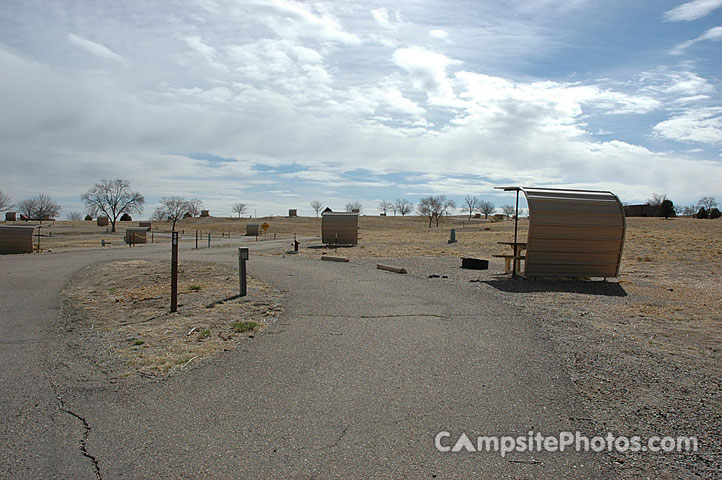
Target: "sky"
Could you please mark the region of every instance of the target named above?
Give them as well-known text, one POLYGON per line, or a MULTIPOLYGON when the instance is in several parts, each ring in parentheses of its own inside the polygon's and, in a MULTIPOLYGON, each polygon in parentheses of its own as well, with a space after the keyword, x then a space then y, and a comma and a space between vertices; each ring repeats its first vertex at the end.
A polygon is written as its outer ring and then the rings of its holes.
POLYGON ((640 203, 655 193, 666 194, 679 206, 694 204, 702 196, 722 197, 722 0, 665 1, 531 0, 346 1, 224 0, 141 2, 142 1, 0 1, 0 189, 17 201, 44 192, 63 205, 61 216, 84 209, 78 197, 101 179, 124 178, 147 198, 143 217, 149 217, 162 196, 178 195, 202 200, 213 216, 231 215, 233 203, 246 203, 250 215, 280 215, 295 207, 301 216, 314 214, 309 203, 315 199, 337 211, 351 201, 360 201, 366 214, 377 215, 379 201, 405 198, 413 202, 426 195, 446 195, 460 205, 467 194, 501 205, 513 203, 513 195, 492 188, 509 185, 610 190, 627 203, 640 203))

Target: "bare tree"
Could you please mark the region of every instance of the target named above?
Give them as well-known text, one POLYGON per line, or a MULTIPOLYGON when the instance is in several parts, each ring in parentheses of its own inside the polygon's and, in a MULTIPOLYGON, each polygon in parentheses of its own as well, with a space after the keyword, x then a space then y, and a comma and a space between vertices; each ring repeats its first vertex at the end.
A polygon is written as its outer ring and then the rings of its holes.
POLYGON ((479 207, 479 211, 484 214, 486 219, 488 219, 488 215, 493 213, 495 209, 495 206, 493 202, 487 201, 481 201, 479 207))
POLYGON ((659 212, 663 201, 667 199, 667 194, 661 194, 653 193, 651 197, 649 198, 647 202, 650 207, 651 212, 653 216, 659 216, 659 212))
POLYGON ((31 218, 35 217, 35 213, 37 209, 37 200, 34 198, 27 198, 29 199, 24 199, 18 202, 16 206, 19 213, 27 217, 31 218))
POLYGON ((413 208, 413 203, 405 199, 398 199, 395 203, 396 210, 403 216, 410 214, 413 208))
POLYGON ((704 196, 698 201, 697 206, 700 208, 705 208, 705 210, 709 211, 713 208, 717 207, 719 205, 718 204, 714 197, 706 196, 704 196))
POLYGON ((515 213, 516 210, 514 205, 503 205, 501 208, 503 212, 507 217, 507 218, 511 218, 515 213))
POLYGON ((697 210, 692 206, 685 206, 681 208, 681 214, 685 216, 691 216, 695 214, 697 210))
POLYGON ((1 191, 0 192, 0 212, 2 212, 10 209, 13 208, 11 197, 5 193, 1 191))
POLYGON ((449 211, 457 206, 453 200, 448 199, 443 195, 438 196, 430 196, 421 198, 417 208, 420 214, 423 215, 428 216, 429 220, 429 227, 431 227, 433 218, 436 218, 436 225, 438 228, 440 217, 451 212, 449 211))
POLYGON ((61 209, 60 205, 51 199, 48 195, 42 193, 34 197, 18 202, 18 207, 21 213, 33 219, 41 220, 50 219, 58 215, 61 209))
POLYGON ((310 205, 315 212, 316 216, 317 218, 322 207, 322 203, 320 201, 316 200, 315 200, 311 202, 310 205))
POLYGON ((181 196, 172 196, 170 197, 165 197, 161 198, 161 203, 154 213, 154 218, 166 218, 172 222, 172 231, 175 231, 176 222, 187 214, 189 210, 189 202, 181 196))
POLYGON ((480 202, 479 198, 475 196, 467 195, 464 199, 464 207, 461 211, 468 211, 469 219, 471 219, 472 213, 480 207, 480 202))
POLYGON ((85 203, 87 211, 91 216, 95 216, 101 212, 110 219, 112 232, 116 232, 116 221, 123 214, 142 213, 144 201, 144 197, 138 192, 133 192, 130 187, 130 183, 126 180, 118 179, 112 180, 102 180, 79 198, 85 203))
POLYGON ((82 221, 83 219, 83 214, 80 212, 74 211, 67 214, 66 217, 68 221, 82 221))
POLYGON ((154 221, 164 221, 169 219, 165 212, 163 208, 158 207, 153 213, 151 216, 151 220, 154 221))
POLYGON ((192 199, 187 201, 188 205, 188 209, 187 212, 192 216, 199 216, 203 207, 203 202, 196 198, 192 199))
POLYGON ((243 215, 247 209, 247 205, 243 203, 237 203, 233 205, 232 210, 233 212, 238 214, 238 218, 240 219, 241 215, 243 215))
POLYGON ((353 202, 348 202, 346 205, 346 211, 348 212, 352 212, 355 210, 359 212, 359 214, 362 210, 362 204, 358 201, 351 201, 353 202))
POLYGON ((379 210, 385 215, 387 214, 389 210, 393 209, 393 205, 395 205, 391 202, 388 202, 384 200, 380 202, 379 203, 379 210))

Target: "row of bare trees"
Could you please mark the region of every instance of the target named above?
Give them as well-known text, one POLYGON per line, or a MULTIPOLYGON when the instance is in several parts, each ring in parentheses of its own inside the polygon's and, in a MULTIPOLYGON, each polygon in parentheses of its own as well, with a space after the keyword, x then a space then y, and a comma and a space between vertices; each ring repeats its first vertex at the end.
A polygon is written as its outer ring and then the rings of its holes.
POLYGON ((42 193, 32 197, 18 201, 17 204, 13 204, 11 197, 0 190, 0 212, 9 210, 15 208, 21 214, 29 218, 41 220, 50 219, 56 217, 61 210, 60 205, 54 201, 47 194, 42 193))
POLYGON ((407 215, 413 211, 414 204, 406 199, 398 199, 394 202, 382 201, 379 204, 379 210, 385 215, 392 211, 395 217, 397 213, 403 216, 407 215))
POLYGON ((693 216, 697 218, 720 218, 720 210, 717 208, 718 204, 715 198, 710 196, 704 196, 694 205, 680 207, 676 207, 666 194, 661 194, 653 193, 647 202, 651 210, 652 215, 668 218, 678 215, 693 216))

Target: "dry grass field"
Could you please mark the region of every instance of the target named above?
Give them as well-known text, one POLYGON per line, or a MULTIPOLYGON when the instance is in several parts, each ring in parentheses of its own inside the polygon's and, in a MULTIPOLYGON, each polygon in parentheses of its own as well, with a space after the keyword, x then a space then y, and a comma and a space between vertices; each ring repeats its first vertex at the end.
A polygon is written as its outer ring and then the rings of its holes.
POLYGON ((231 268, 205 262, 179 262, 178 312, 169 314, 170 294, 170 261, 133 260, 92 265, 78 272, 61 294, 64 309, 72 319, 65 329, 73 332, 72 345, 82 353, 90 364, 110 378, 121 378, 139 374, 145 376, 168 374, 193 366, 209 356, 230 348, 274 320, 280 314, 279 295, 267 285, 252 278, 248 282, 248 296, 238 299, 237 272, 231 268))

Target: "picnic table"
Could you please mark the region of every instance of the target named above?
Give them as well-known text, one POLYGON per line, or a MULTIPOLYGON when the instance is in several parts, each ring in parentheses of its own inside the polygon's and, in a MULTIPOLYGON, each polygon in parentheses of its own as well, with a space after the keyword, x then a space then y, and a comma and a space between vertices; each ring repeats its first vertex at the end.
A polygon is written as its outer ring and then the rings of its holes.
POLYGON ((527 247, 527 242, 515 242, 511 241, 509 242, 497 242, 498 244, 505 245, 509 245, 512 251, 512 254, 501 254, 491 255, 494 257, 501 258, 505 258, 505 273, 512 273, 511 260, 516 256, 515 263, 516 261, 516 272, 519 272, 521 268, 521 260, 525 260, 525 256, 523 253, 527 247))

